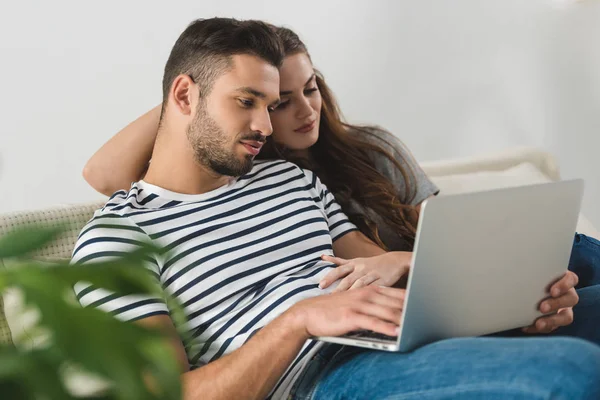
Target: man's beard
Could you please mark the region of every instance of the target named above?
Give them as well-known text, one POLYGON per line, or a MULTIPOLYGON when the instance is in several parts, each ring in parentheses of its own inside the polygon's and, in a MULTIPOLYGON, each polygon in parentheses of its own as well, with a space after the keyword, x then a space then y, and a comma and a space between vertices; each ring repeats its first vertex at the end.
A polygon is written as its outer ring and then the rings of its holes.
MULTIPOLYGON (((252 169, 253 165, 253 157, 249 154, 245 156, 243 160, 238 159, 233 150, 227 150, 231 145, 226 134, 211 117, 206 110, 206 106, 201 103, 198 107, 197 114, 194 120, 187 129, 187 136, 193 149, 196 161, 201 165, 206 167, 218 174, 228 176, 236 177, 244 175, 252 169)), ((261 134, 250 134, 239 139, 256 140, 265 142, 261 134)))

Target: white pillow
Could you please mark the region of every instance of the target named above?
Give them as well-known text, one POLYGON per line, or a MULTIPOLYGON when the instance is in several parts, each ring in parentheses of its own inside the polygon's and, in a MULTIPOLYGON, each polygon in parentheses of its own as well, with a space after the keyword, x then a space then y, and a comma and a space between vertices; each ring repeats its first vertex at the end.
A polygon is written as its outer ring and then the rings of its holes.
MULTIPOLYGON (((444 195, 473 192, 481 191, 499 188, 514 187, 527 185, 531 184, 551 182, 552 180, 538 169, 533 163, 525 162, 501 171, 480 171, 464 174, 433 176, 429 177, 440 188, 440 195, 444 195)), ((594 237, 600 237, 600 234, 588 220, 584 216, 580 214, 577 229, 578 232, 594 237)))

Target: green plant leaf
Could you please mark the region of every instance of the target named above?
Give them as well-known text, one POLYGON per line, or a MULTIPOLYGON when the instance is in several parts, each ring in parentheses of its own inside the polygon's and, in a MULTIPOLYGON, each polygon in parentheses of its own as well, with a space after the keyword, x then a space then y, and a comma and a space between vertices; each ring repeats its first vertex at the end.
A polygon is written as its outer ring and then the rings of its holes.
POLYGON ((12 347, 6 346, 0 349, 0 392, 4 398, 18 400, 45 398, 60 400, 76 400, 73 396, 68 392, 58 372, 62 362, 56 355, 54 351, 47 349, 28 351, 22 351, 12 347))
MULTIPOLYGON (((72 288, 76 283, 84 281, 96 286, 121 294, 162 294, 157 279, 144 267, 142 259, 130 258, 116 260, 79 265, 71 265, 66 262, 59 262, 41 267, 36 261, 26 261, 13 266, 9 269, 0 272, 0 290, 9 286, 26 286, 32 288, 42 288, 48 285, 48 280, 53 280, 55 285, 59 285, 63 288, 72 288)), ((60 288, 55 286, 54 291, 60 288)))
POLYGON ((73 307, 68 304, 60 297, 52 294, 52 291, 34 291, 26 289, 25 294, 33 304, 37 304, 41 312, 41 324, 52 331, 52 344, 66 359, 75 362, 91 372, 96 373, 114 383, 112 392, 118 400, 149 400, 154 399, 179 400, 181 395, 178 367, 173 353, 168 346, 162 333, 131 323, 122 322, 97 309, 73 307), (150 392, 144 380, 144 373, 149 373, 158 385, 159 391, 155 394, 150 392))
POLYGON ((0 238, 0 259, 4 258, 21 257, 25 256, 40 248, 54 239, 65 229, 61 226, 42 226, 31 225, 14 230, 0 238))
MULTIPOLYGON (((45 398, 71 400, 71 395, 67 393, 59 373, 65 362, 78 364, 88 371, 107 379, 113 386, 98 398, 108 400, 181 400, 180 374, 175 354, 161 332, 147 329, 137 324, 121 322, 112 316, 94 308, 83 308, 73 302, 73 285, 78 282, 86 282, 122 295, 133 294, 162 295, 157 279, 144 266, 146 256, 162 252, 150 244, 120 259, 81 265, 71 265, 67 262, 44 263, 33 260, 26 261, 21 259, 52 239, 61 230, 46 228, 21 229, 0 240, 0 257, 20 257, 10 269, 0 270, 0 292, 6 286, 17 286, 22 290, 26 302, 37 307, 40 311, 39 327, 51 331, 49 347, 25 352, 0 349, 0 397, 5 398, 5 393, 11 393, 8 398, 18 400, 45 398), (150 376, 154 389, 150 390, 146 381, 150 376)), ((185 317, 175 300, 167 300, 175 310, 178 319, 185 317)))

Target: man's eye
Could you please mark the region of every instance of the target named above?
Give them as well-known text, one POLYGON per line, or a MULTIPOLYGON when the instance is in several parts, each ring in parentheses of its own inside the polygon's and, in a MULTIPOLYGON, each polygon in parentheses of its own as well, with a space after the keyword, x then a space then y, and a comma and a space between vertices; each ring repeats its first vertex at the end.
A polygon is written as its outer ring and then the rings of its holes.
POLYGON ((281 110, 286 108, 289 104, 289 100, 284 102, 279 103, 275 109, 277 110, 281 110))
POLYGON ((254 104, 255 103, 251 100, 245 99, 238 99, 239 103, 245 108, 251 108, 254 104))

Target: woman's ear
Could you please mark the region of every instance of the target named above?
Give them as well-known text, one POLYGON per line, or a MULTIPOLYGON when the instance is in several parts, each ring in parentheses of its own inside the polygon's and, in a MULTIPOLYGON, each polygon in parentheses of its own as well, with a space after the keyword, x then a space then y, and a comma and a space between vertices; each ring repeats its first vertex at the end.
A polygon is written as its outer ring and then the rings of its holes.
POLYGON ((171 87, 170 100, 175 108, 182 114, 187 116, 191 115, 196 106, 199 96, 198 88, 190 76, 183 74, 176 76, 171 87))

